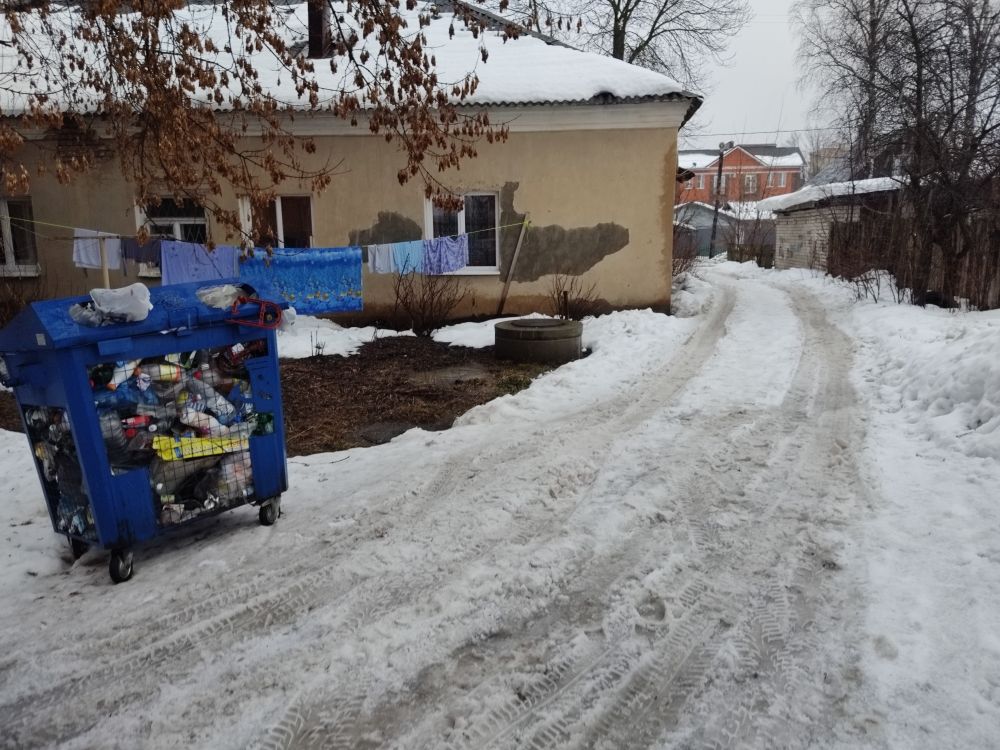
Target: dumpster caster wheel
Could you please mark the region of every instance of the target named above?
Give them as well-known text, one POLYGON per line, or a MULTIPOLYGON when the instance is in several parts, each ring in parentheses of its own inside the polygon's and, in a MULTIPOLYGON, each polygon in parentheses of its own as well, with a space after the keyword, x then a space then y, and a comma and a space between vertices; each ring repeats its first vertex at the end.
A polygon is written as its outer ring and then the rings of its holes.
POLYGON ((77 560, 85 554, 89 549, 89 545, 85 542, 71 537, 69 540, 72 552, 73 559, 77 560))
POLYGON ((127 581, 133 576, 133 554, 131 550, 124 550, 116 549, 111 552, 109 564, 109 571, 112 581, 116 584, 127 581))
POLYGON ((274 525, 280 513, 279 500, 276 498, 266 502, 259 507, 259 521, 261 525, 266 526, 274 525))

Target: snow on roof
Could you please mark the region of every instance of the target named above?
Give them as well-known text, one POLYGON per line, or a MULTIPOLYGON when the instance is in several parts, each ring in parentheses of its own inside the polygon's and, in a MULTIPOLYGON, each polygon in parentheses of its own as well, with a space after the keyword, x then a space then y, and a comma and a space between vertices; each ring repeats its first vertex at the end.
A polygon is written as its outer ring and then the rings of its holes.
POLYGON ((876 178, 805 187, 792 193, 768 198, 758 202, 758 207, 764 210, 779 212, 789 210, 796 207, 834 197, 856 194, 863 194, 879 192, 895 191, 902 185, 902 178, 890 177, 876 178))
MULTIPOLYGON (((804 166, 805 162, 801 152, 795 147, 779 147, 773 144, 752 144, 746 145, 738 144, 726 151, 727 155, 738 149, 745 151, 759 161, 765 168, 798 168, 804 166)), ((700 150, 693 149, 678 151, 678 165, 683 168, 692 169, 703 169, 717 161, 719 154, 718 149, 712 150, 700 150)))
MULTIPOLYGON (((461 81, 465 74, 473 72, 479 77, 479 87, 463 103, 485 105, 601 102, 655 99, 677 99, 700 103, 700 96, 685 91, 679 83, 664 75, 605 56, 547 43, 542 39, 526 34, 515 40, 504 41, 499 30, 481 31, 477 37, 450 13, 443 13, 422 30, 427 39, 426 52, 436 58, 436 70, 442 85, 461 81), (449 29, 453 26, 455 38, 449 38, 449 29), (483 46, 489 58, 483 62, 483 46)), ((265 91, 284 104, 309 109, 308 100, 298 95, 290 72, 282 68, 268 50, 248 53, 265 91)), ((176 12, 178 22, 185 21, 204 38, 211 38, 221 51, 242 41, 229 36, 226 20, 217 5, 190 5, 176 12)), ((0 106, 6 114, 23 112, 35 77, 19 75, 17 53, 8 47, 0 47, 0 74, 5 79, 0 106)), ((342 63, 334 74, 325 61, 317 61, 315 76, 320 85, 320 106, 333 101, 341 87, 353 90, 351 67, 342 63)), ((304 2, 279 9, 279 16, 284 16, 281 33, 290 46, 303 44, 308 37, 307 6, 304 2)), ((407 20, 409 34, 419 34, 418 9, 398 11, 407 20)), ((231 96, 217 107, 230 109, 239 87, 235 82, 228 88, 231 96)), ((377 34, 366 39, 374 63, 378 50, 377 34)), ((340 2, 333 6, 350 22, 351 18, 340 2)), ((51 50, 51 42, 43 37, 38 43, 51 50)), ((226 52, 219 52, 215 57, 225 64, 226 52)), ((195 96, 208 102, 208 93, 203 91, 195 96)), ((64 9, 63 14, 78 12, 64 9)))
POLYGON ((693 170, 705 167, 718 159, 718 150, 709 151, 680 150, 678 153, 678 166, 683 169, 693 170))
POLYGON ((770 168, 791 168, 804 166, 805 162, 801 154, 797 152, 793 154, 773 156, 758 155, 753 155, 766 166, 770 168))
POLYGON ((770 220, 774 218, 773 210, 761 205, 762 201, 743 201, 741 202, 731 201, 728 205, 730 212, 742 220, 770 220))
MULTIPOLYGON (((765 208, 760 207, 760 201, 730 201, 719 208, 719 215, 743 221, 767 220, 774 218, 773 211, 765 208)), ((709 212, 714 212, 714 205, 699 201, 690 201, 675 205, 675 216, 685 216, 695 210, 703 210, 709 212)))

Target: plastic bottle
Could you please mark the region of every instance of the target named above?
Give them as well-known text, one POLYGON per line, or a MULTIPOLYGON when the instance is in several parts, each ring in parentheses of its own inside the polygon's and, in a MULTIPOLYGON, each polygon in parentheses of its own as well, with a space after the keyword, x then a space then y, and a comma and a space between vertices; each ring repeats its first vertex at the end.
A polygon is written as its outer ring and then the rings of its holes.
POLYGON ((143 373, 148 374, 152 381, 167 383, 175 383, 180 381, 185 373, 184 368, 177 364, 165 363, 141 364, 137 369, 136 374, 143 373))

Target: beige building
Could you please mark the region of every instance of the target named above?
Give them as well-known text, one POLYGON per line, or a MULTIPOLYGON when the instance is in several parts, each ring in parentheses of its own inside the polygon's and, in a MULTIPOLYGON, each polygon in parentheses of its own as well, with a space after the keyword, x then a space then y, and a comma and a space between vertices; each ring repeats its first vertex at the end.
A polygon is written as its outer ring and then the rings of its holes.
MULTIPOLYGON (((612 307, 669 306, 673 215, 678 130, 701 103, 666 76, 527 36, 506 44, 487 35, 490 57, 480 74, 481 84, 469 106, 489 108, 493 123, 507 122, 511 132, 506 144, 480 144, 478 157, 441 176, 443 184, 466 200, 464 211, 449 214, 432 207, 418 182, 400 186, 397 176, 403 157, 394 145, 329 115, 297 116, 294 128, 317 142, 316 164, 343 161, 338 175, 322 194, 311 194, 296 184, 284 184, 269 217, 279 246, 335 247, 433 238, 436 234, 470 233, 470 265, 458 272, 470 289, 459 315, 493 314, 508 279, 507 313, 545 309, 552 280, 558 274, 574 275, 612 307), (515 265, 511 266, 523 221, 529 221, 515 265)), ((136 207, 131 187, 113 156, 68 186, 47 177, 35 178, 29 196, 0 200, 4 253, 0 276, 37 282, 49 296, 83 293, 101 283, 100 271, 76 269, 72 259, 72 229, 77 227, 131 236, 145 223, 156 233, 191 241, 212 240, 222 245, 233 239, 200 208, 167 200, 149 217, 136 207)), ((369 273, 366 267, 363 280, 365 312, 375 318, 393 305, 392 275, 369 273)), ((140 279, 155 284, 159 269, 145 265, 111 273, 113 287, 140 279)), ((243 209, 236 195, 222 196, 223 205, 243 209)), ((450 21, 444 17, 427 28, 428 35, 450 21)), ((449 44, 465 43, 460 32, 449 44)))

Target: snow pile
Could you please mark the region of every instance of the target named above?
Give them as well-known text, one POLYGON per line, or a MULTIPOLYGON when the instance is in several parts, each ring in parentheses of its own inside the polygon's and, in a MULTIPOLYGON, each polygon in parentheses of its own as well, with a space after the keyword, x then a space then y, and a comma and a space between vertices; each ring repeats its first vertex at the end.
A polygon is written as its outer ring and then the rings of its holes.
POLYGON ((310 316, 298 315, 293 326, 286 331, 278 331, 278 349, 280 358, 303 358, 319 355, 334 355, 347 356, 353 354, 364 344, 386 336, 414 335, 410 332, 400 333, 392 330, 380 329, 371 326, 365 327, 343 327, 329 320, 310 316))
MULTIPOLYGON (((504 320, 511 320, 510 316, 481 322, 473 322, 461 323, 445 327, 435 332, 432 337, 435 341, 451 345, 473 348, 482 348, 495 345, 495 324, 504 320)), ((518 316, 524 318, 544 318, 549 317, 538 312, 523 316, 518 316)))
POLYGON ((875 359, 866 366, 866 378, 879 384, 883 401, 898 408, 916 433, 942 448, 956 450, 968 456, 996 459, 1000 454, 1000 310, 983 313, 955 313, 931 307, 925 309, 888 304, 861 306, 854 315, 863 335, 872 342, 870 350, 875 359))
POLYGON ((498 424, 513 418, 534 421, 547 421, 553 413, 570 414, 587 409, 600 401, 624 393, 641 381, 646 374, 665 364, 676 349, 695 328, 697 321, 656 313, 648 309, 622 311, 583 320, 582 345, 592 353, 583 359, 564 365, 536 379, 530 388, 513 396, 505 396, 475 408, 456 421, 456 425, 483 424, 498 424))
POLYGON ((901 178, 885 177, 810 186, 803 188, 792 193, 776 196, 759 201, 757 205, 760 210, 775 211, 785 211, 805 204, 819 201, 829 198, 857 194, 893 191, 897 190, 901 184, 901 178))

